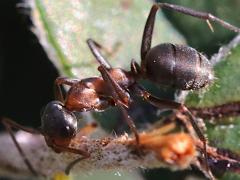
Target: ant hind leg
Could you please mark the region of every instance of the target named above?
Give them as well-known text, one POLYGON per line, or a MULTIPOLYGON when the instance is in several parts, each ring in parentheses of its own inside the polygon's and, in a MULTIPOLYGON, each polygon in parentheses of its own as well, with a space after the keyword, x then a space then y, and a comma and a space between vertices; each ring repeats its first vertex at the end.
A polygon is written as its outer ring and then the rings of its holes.
MULTIPOLYGON (((204 12, 200 11, 192 10, 194 9, 184 7, 182 6, 166 3, 158 3, 152 6, 154 6, 160 8, 164 8, 172 10, 179 12, 183 14, 189 15, 197 18, 207 20, 205 21, 211 21, 216 22, 225 28, 235 32, 240 32, 240 29, 238 27, 234 26, 223 20, 209 13, 204 12)), ((208 23, 210 22, 206 22, 208 23)), ((211 29, 211 26, 210 27, 211 29)))
POLYGON ((207 146, 207 141, 201 129, 198 125, 197 120, 194 116, 188 109, 185 105, 172 101, 160 99, 152 95, 139 85, 135 84, 135 85, 131 87, 133 91, 134 92, 148 102, 153 105, 159 108, 171 109, 175 109, 181 111, 179 112, 186 113, 189 117, 189 121, 190 119, 191 124, 199 138, 202 141, 203 145, 203 151, 206 167, 206 171, 209 172, 209 176, 212 177, 213 177, 210 170, 208 163, 207 146))
POLYGON ((119 86, 120 85, 116 83, 107 70, 104 66, 99 66, 98 70, 99 70, 102 75, 103 79, 106 81, 109 86, 109 87, 111 90, 113 98, 116 104, 120 109, 128 125, 135 136, 137 145, 139 145, 139 135, 137 131, 136 127, 133 120, 128 114, 128 113, 126 109, 130 100, 127 92, 119 86))

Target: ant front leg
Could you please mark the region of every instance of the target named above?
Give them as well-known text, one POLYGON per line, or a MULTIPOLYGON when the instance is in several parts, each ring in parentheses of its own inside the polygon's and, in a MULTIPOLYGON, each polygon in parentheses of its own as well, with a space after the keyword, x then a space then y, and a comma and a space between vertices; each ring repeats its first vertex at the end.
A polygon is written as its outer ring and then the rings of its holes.
POLYGON ((124 118, 126 121, 131 130, 135 136, 137 145, 139 145, 139 135, 137 131, 136 127, 132 119, 128 114, 127 110, 125 109, 127 108, 130 101, 130 98, 128 92, 125 91, 111 76, 107 70, 104 66, 99 66, 98 70, 99 70, 102 75, 103 78, 106 82, 111 90, 113 98, 116 104, 120 109, 123 114, 124 118))
POLYGON ((69 175, 71 170, 76 164, 85 159, 89 157, 81 157, 69 163, 67 167, 65 169, 65 174, 68 175, 69 175))
POLYGON ((99 63, 101 65, 108 69, 112 68, 111 67, 111 66, 103 56, 100 52, 99 49, 106 49, 98 43, 92 39, 88 39, 87 42, 88 45, 92 53, 96 59, 99 63))
POLYGON ((12 128, 19 129, 32 134, 40 134, 40 132, 34 129, 28 128, 18 124, 15 122, 11 120, 6 118, 3 118, 1 119, 3 124, 10 135, 15 145, 23 160, 32 174, 36 176, 37 176, 37 173, 28 159, 26 155, 22 149, 20 145, 16 139, 16 138, 12 130, 12 128))
MULTIPOLYGON (((70 172, 73 167, 81 161, 90 157, 90 153, 84 150, 79 149, 77 150, 82 152, 76 154, 80 154, 83 156, 81 157, 76 159, 69 163, 65 169, 65 174, 69 175, 70 172)), ((92 124, 89 126, 93 126, 90 128, 96 128, 96 124, 92 124)), ((82 133, 80 132, 84 130, 82 129, 81 129, 79 133, 82 133)), ((65 151, 68 151, 66 148, 65 151)), ((67 147, 62 147, 65 148, 67 147)))
POLYGON ((153 96, 142 87, 140 85, 134 84, 131 88, 131 90, 148 102, 153 105, 159 108, 164 109, 175 109, 187 114, 189 117, 191 124, 199 138, 202 142, 204 147, 203 146, 203 151, 206 167, 206 169, 212 179, 214 179, 214 178, 209 168, 207 160, 208 159, 207 154, 207 141, 203 133, 197 123, 197 120, 188 109, 184 104, 179 103, 172 101, 160 99, 154 96, 153 96))

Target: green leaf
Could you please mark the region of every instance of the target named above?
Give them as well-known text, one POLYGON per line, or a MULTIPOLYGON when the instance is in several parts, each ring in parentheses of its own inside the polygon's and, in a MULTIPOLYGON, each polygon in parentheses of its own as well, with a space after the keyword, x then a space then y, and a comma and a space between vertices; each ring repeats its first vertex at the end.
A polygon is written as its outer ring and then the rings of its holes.
POLYGON ((220 179, 225 180, 239 180, 240 179, 240 175, 238 174, 227 173, 220 179))
MULTIPOLYGON (((83 0, 79 1, 71 0, 53 0, 49 1, 45 0, 35 0, 36 4, 36 8, 33 17, 37 30, 41 33, 40 39, 45 39, 43 44, 46 50, 62 73, 63 74, 80 78, 98 75, 97 70, 97 65, 86 43, 86 38, 92 38, 108 49, 114 55, 106 55, 113 66, 130 67, 130 62, 132 58, 139 60, 141 39, 143 30, 148 13, 152 4, 148 1, 142 0, 124 1, 126 0, 117 1, 105 0, 101 1, 95 0, 83 0), (51 46, 52 51, 48 52, 51 46)), ((161 13, 157 21, 155 29, 156 32, 153 38, 153 44, 169 41, 175 43, 185 43, 182 37, 168 22, 161 13)))
POLYGON ((240 79, 240 58, 239 60, 240 54, 240 45, 235 48, 231 50, 230 55, 226 57, 223 61, 219 62, 214 68, 215 74, 215 82, 206 89, 201 92, 195 93, 197 92, 194 92, 190 93, 186 100, 186 104, 189 106, 194 107, 210 107, 218 105, 220 105, 231 102, 240 101, 240 85, 239 87, 240 79))
MULTIPOLYGON (((216 80, 212 85, 203 92, 191 92, 187 97, 185 102, 188 107, 203 108, 208 107, 212 107, 228 103, 240 101, 240 57, 240 44, 238 39, 238 45, 234 48, 230 50, 227 56, 214 66, 216 80)), ((209 119, 203 119, 207 124, 207 132, 209 141, 212 146, 225 148, 233 151, 240 154, 240 145, 239 141, 240 133, 240 116, 234 117, 225 117, 219 118, 214 120, 215 124, 211 124, 209 119)), ((237 175, 227 172, 221 179, 240 179, 239 175, 237 175)))

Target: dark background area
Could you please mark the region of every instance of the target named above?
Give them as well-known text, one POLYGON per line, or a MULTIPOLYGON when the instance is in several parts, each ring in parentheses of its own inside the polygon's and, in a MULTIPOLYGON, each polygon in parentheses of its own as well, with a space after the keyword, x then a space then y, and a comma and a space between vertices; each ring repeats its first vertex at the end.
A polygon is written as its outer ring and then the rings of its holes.
POLYGON ((56 69, 48 58, 35 35, 30 30, 32 23, 28 15, 30 12, 30 8, 16 8, 17 4, 21 2, 17 0, 2 0, 0 3, 0 23, 1 21, 0 30, 0 104, 0 116, 8 117, 21 124, 36 127, 40 125, 40 111, 49 101, 53 99, 53 85, 54 79, 59 75, 56 69))

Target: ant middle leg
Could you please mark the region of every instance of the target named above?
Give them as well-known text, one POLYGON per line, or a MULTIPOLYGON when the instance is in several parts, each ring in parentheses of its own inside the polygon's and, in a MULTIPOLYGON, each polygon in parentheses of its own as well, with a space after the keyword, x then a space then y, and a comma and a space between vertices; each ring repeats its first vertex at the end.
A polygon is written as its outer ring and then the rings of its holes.
POLYGON ((15 145, 23 160, 26 165, 30 171, 33 175, 37 176, 37 172, 33 167, 31 163, 28 159, 26 155, 22 149, 15 136, 13 132, 12 128, 19 129, 32 134, 40 134, 40 131, 30 128, 25 127, 7 118, 2 118, 1 120, 6 129, 10 135, 15 145))

